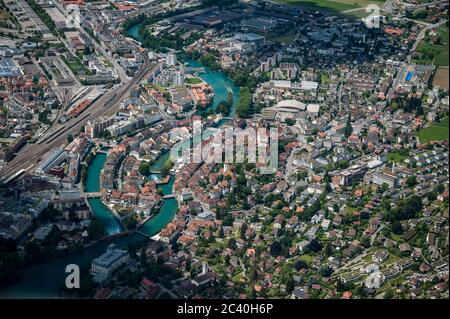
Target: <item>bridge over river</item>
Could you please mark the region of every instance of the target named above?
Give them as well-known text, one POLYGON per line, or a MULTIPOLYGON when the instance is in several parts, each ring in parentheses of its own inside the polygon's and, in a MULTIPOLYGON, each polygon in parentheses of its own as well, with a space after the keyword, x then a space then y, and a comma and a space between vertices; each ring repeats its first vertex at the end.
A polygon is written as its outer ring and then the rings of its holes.
POLYGON ((81 198, 89 199, 96 198, 100 198, 104 195, 103 194, 102 192, 83 192, 79 195, 81 195, 81 198))

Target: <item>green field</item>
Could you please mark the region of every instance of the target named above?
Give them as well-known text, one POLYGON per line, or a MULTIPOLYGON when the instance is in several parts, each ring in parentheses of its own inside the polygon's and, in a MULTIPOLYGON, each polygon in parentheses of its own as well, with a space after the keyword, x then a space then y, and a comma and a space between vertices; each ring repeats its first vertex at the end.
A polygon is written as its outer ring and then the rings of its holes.
POLYGON ((310 7, 316 9, 323 9, 340 12, 354 9, 364 7, 370 4, 379 4, 385 2, 382 0, 276 0, 278 3, 291 5, 300 6, 310 7))
POLYGON ((419 59, 415 59, 415 62, 423 64, 427 64, 432 63, 438 66, 448 66, 449 54, 449 27, 444 25, 438 28, 439 34, 440 39, 441 37, 441 44, 431 44, 424 41, 420 42, 416 49, 417 52, 420 52, 425 55, 419 59))
POLYGON ((187 78, 186 81, 188 84, 198 84, 203 82, 200 78, 194 77, 192 78, 187 78))
POLYGON ((437 141, 444 140, 448 141, 449 137, 449 118, 447 117, 441 121, 421 130, 417 133, 418 138, 419 136, 420 143, 425 144, 423 143, 428 143, 430 141, 437 141))
POLYGON ((331 81, 328 75, 324 73, 322 74, 321 75, 321 83, 324 84, 330 84, 331 82, 331 81))
POLYGON ((287 45, 292 43, 294 40, 296 35, 294 30, 291 31, 283 35, 270 35, 272 34, 267 35, 266 40, 272 41, 274 42, 283 43, 287 45))
POLYGON ((389 162, 390 161, 398 163, 402 162, 407 158, 409 157, 409 152, 408 150, 404 150, 402 151, 395 151, 389 152, 387 156, 389 162))

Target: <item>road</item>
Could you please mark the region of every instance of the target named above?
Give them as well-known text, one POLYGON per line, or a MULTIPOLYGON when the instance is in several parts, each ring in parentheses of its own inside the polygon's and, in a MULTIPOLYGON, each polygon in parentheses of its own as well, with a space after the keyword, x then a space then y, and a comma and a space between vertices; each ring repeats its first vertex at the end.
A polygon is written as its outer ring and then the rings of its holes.
POLYGON ((88 120, 96 119, 102 116, 114 114, 119 108, 120 102, 129 94, 133 86, 139 83, 147 74, 150 68, 150 62, 146 53, 142 54, 144 62, 138 74, 127 83, 120 86, 114 90, 111 90, 101 97, 77 117, 70 120, 63 124, 58 124, 55 128, 56 134, 49 136, 38 143, 25 146, 0 172, 0 182, 3 182, 22 169, 28 171, 35 169, 48 153, 50 153, 56 148, 66 143, 68 134, 75 135, 79 133, 82 127, 86 124, 88 120))
MULTIPOLYGON (((125 72, 121 66, 117 62, 105 49, 101 44, 96 42, 86 30, 82 26, 77 30, 90 39, 93 44, 98 44, 94 47, 99 50, 114 67, 123 83, 127 83, 131 78, 127 76, 125 72)), ((58 9, 64 17, 68 18, 69 15, 67 11, 61 6, 60 2, 56 0, 52 0, 53 3, 58 9)), ((76 52, 70 47, 64 39, 61 39, 74 56, 76 56, 76 52)))
POLYGON ((384 225, 384 224, 380 226, 371 236, 370 241, 370 245, 373 246, 373 244, 377 236, 377 235, 386 225, 384 225))

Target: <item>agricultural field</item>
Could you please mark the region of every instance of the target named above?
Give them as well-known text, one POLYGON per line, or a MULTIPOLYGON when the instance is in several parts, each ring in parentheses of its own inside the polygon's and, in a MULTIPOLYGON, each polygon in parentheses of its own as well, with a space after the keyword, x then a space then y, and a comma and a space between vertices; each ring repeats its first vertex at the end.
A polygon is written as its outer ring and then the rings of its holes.
POLYGON ((432 44, 428 42, 424 39, 417 47, 416 51, 421 53, 422 57, 419 59, 415 59, 415 62, 422 64, 427 64, 432 63, 438 66, 448 66, 449 54, 449 27, 444 25, 438 28, 440 42, 442 43, 436 44, 437 43, 432 44))
POLYGON ((439 88, 449 90, 449 71, 448 67, 439 67, 436 72, 433 81, 433 86, 438 86, 439 88))
POLYGON ((284 4, 309 7, 328 10, 340 12, 365 7, 370 4, 376 4, 381 5, 385 2, 381 0, 275 0, 278 2, 284 4))
POLYGON ((421 130, 417 133, 417 137, 418 136, 421 144, 426 143, 431 141, 435 141, 444 140, 448 141, 449 137, 449 118, 447 117, 441 121, 421 130))

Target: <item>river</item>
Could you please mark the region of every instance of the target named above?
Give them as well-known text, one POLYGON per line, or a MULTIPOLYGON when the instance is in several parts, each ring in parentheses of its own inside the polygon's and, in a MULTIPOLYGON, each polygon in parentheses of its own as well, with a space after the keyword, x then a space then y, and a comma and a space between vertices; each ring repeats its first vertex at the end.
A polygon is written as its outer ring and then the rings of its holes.
MULTIPOLYGON (((102 242, 88 247, 79 252, 51 260, 45 263, 27 267, 21 273, 22 277, 21 281, 0 290, 0 298, 54 298, 58 290, 64 282, 66 276, 65 269, 68 264, 75 264, 86 267, 92 260, 105 252, 107 246, 112 242, 121 247, 126 247, 127 243, 141 241, 145 237, 135 234, 126 237, 102 242)), ((212 71, 205 67, 206 72, 198 75, 212 86, 215 94, 211 107, 215 108, 222 101, 226 100, 230 89, 233 94, 234 105, 229 115, 234 116, 235 105, 239 97, 239 90, 227 76, 219 71, 212 71)), ((139 229, 144 233, 151 236, 155 235, 171 221, 175 215, 178 207, 176 199, 169 199, 164 202, 159 212, 139 229)), ((89 203, 93 210, 94 215, 105 225, 105 230, 107 234, 119 233, 123 229, 119 222, 104 204, 98 199, 90 199, 89 203)), ((86 187, 86 191, 100 191, 100 173, 106 159, 106 154, 98 152, 89 166, 86 187)), ((168 151, 152 165, 152 171, 160 171, 170 155, 168 151)), ((174 180, 172 175, 169 183, 159 186, 162 190, 164 195, 171 194, 174 180)), ((128 33, 137 38, 141 24, 129 28, 128 33)), ((195 67, 204 67, 195 61, 188 61, 188 65, 195 67)), ((154 179, 161 179, 163 174, 152 174, 147 178, 154 179)))
MULTIPOLYGON (((109 235, 115 234, 120 232, 124 229, 121 224, 114 216, 108 208, 103 203, 100 199, 88 199, 89 206, 90 206, 96 218, 100 220, 104 226, 106 234, 109 235)), ((107 154, 102 152, 98 152, 93 159, 88 168, 86 180, 86 192, 100 192, 100 177, 101 171, 106 161, 107 154)))

